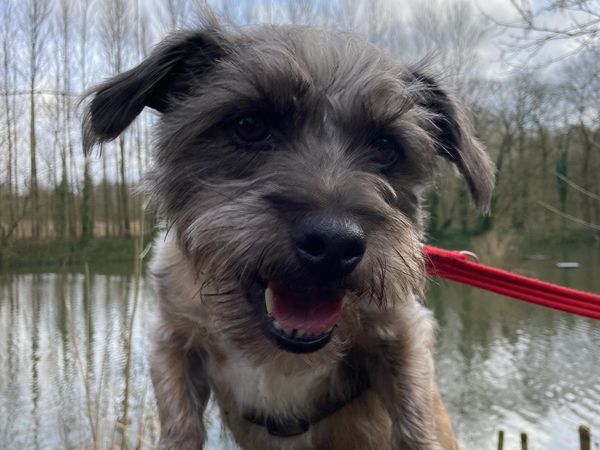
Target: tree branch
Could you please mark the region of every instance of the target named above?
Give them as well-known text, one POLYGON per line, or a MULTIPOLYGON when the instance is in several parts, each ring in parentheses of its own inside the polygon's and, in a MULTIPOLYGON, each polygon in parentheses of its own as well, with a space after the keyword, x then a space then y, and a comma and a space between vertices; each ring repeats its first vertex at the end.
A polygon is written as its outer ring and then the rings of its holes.
POLYGON ((588 228, 598 231, 600 231, 600 225, 594 224, 583 220, 575 216, 568 214, 562 212, 556 208, 542 201, 538 200, 536 202, 541 206, 549 211, 562 217, 573 222, 588 228))

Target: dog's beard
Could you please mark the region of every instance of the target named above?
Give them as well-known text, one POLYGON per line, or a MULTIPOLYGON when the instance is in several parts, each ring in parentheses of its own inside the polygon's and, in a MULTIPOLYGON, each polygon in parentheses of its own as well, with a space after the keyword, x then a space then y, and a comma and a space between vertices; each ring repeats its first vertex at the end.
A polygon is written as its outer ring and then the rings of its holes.
MULTIPOLYGON (((310 353, 319 351, 340 352, 360 326, 361 310, 371 308, 383 309, 402 301, 421 289, 423 282, 422 260, 416 227, 400 213, 393 215, 390 208, 387 222, 371 232, 369 248, 359 266, 346 278, 334 282, 320 280, 305 272, 298 263, 290 243, 288 225, 275 216, 265 213, 264 204, 259 204, 259 195, 249 192, 233 201, 231 195, 203 210, 188 209, 186 214, 178 217, 178 236, 180 244, 197 272, 200 288, 198 293, 209 314, 208 321, 220 335, 234 342, 235 346, 266 357, 273 354, 273 344, 288 353, 310 353)), ((199 200, 198 205, 207 204, 199 200)))

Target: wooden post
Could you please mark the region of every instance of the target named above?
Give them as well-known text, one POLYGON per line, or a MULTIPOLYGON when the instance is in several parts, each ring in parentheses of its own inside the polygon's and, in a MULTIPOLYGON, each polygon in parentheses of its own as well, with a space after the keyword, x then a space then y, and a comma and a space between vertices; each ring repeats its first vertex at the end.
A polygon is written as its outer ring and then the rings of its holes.
POLYGON ((591 432, 589 426, 583 425, 582 424, 579 428, 580 448, 582 450, 591 450, 591 432))
POLYGON ((521 449, 524 450, 528 450, 528 438, 526 433, 521 433, 521 449))
POLYGON ((498 443, 497 450, 503 450, 504 438, 504 431, 502 430, 501 429, 498 433, 498 443))

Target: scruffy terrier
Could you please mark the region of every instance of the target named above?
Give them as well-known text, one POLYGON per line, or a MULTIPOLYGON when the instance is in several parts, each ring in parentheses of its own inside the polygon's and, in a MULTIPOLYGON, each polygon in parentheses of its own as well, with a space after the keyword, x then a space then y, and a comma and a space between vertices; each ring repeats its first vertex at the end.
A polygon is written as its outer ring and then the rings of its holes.
POLYGON ((160 300, 158 321, 151 358, 151 371, 161 423, 160 449, 201 449, 207 435, 203 415, 211 393, 219 406, 222 419, 242 449, 449 450, 458 448, 433 376, 433 316, 418 300, 425 282, 421 245, 424 223, 421 197, 440 164, 451 161, 464 177, 477 207, 487 209, 494 183, 493 165, 473 136, 461 109, 433 78, 416 69, 400 66, 382 51, 353 34, 293 26, 264 26, 242 29, 210 19, 202 29, 179 32, 164 40, 144 62, 94 89, 84 125, 85 147, 115 139, 146 106, 159 111, 153 167, 146 182, 169 228, 156 242, 152 268, 160 300))

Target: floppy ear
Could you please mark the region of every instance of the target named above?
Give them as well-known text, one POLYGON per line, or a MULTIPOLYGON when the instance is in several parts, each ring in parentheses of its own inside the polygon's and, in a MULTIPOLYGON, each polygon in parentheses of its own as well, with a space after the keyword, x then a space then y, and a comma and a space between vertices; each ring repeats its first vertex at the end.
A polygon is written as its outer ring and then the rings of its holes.
POLYGON ((173 103, 191 90, 195 78, 200 75, 223 53, 217 31, 202 30, 191 32, 179 32, 164 40, 152 53, 149 57, 136 67, 112 78, 88 92, 86 96, 93 96, 87 108, 83 124, 83 138, 84 148, 87 153, 95 144, 112 140, 119 136, 143 110, 147 106, 162 113, 167 112, 173 107, 173 103))
POLYGON ((432 119, 437 150, 440 155, 455 164, 465 179, 475 205, 483 212, 489 211, 495 180, 495 168, 493 163, 473 134, 469 121, 458 105, 431 77, 418 73, 413 73, 414 79, 419 84, 417 104, 431 111, 433 115, 432 119))

